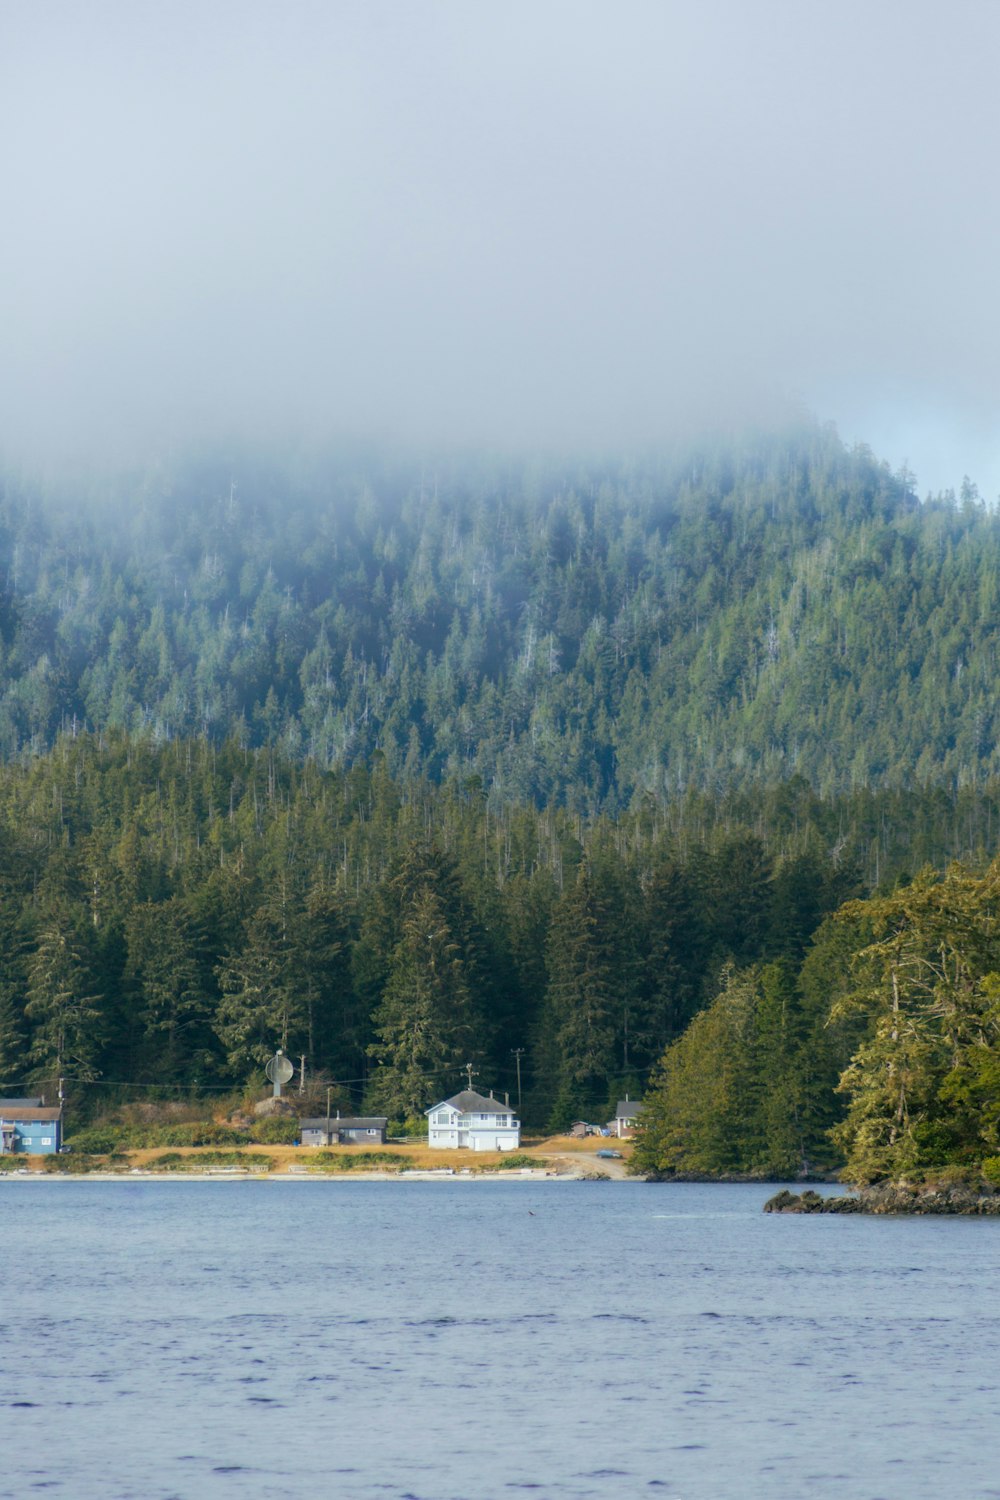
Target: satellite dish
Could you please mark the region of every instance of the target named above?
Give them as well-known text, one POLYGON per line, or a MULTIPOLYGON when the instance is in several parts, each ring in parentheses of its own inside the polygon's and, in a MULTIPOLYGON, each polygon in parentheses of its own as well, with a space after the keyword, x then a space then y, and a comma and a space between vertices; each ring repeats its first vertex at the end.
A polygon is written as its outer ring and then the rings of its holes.
POLYGON ((294 1066, 282 1050, 278 1049, 275 1055, 267 1062, 265 1070, 268 1080, 272 1082, 274 1097, 277 1098, 281 1096, 282 1085, 286 1083, 292 1078, 294 1071, 294 1066))

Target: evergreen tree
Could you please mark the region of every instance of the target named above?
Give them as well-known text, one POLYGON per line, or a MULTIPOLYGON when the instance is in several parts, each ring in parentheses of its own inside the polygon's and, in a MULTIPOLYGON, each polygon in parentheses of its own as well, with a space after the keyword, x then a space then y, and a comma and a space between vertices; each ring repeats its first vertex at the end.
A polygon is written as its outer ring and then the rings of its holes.
POLYGON ((681 1035, 696 1010, 706 957, 704 930, 697 890, 688 871, 674 858, 658 861, 644 894, 646 926, 646 1034, 644 1051, 656 1058, 669 1043, 681 1035))
POLYGON ((593 1113, 606 1098, 608 1079, 619 1070, 616 1043, 620 1037, 623 1006, 620 976, 616 969, 611 910, 590 865, 582 863, 574 883, 566 888, 554 909, 547 950, 548 984, 542 1021, 539 1051, 542 1061, 537 1087, 558 1099, 565 1089, 572 1097, 581 1116, 593 1113))
POLYGON ((177 898, 160 903, 145 902, 133 907, 126 921, 127 960, 123 977, 134 985, 135 999, 134 1010, 147 1069, 171 1081, 188 1081, 196 1054, 203 1055, 214 1041, 209 1027, 210 997, 205 990, 197 950, 197 938, 185 905, 177 898))
POLYGON ((994 977, 1000 970, 1000 929, 996 916, 1000 882, 1000 864, 995 863, 981 879, 953 866, 941 880, 928 870, 890 896, 847 906, 846 917, 862 916, 871 923, 875 939, 856 956, 854 988, 840 1001, 839 1010, 863 1010, 871 1019, 871 1030, 842 1076, 840 1088, 849 1098, 847 1117, 834 1133, 847 1158, 847 1173, 860 1182, 983 1155, 984 1137, 977 1118, 953 1111, 955 1102, 970 1103, 976 1092, 966 1093, 968 1082, 984 1079, 988 1095, 999 1041, 994 977))
POLYGON ((350 962, 351 944, 350 920, 343 901, 329 885, 320 882, 309 891, 299 929, 298 952, 302 997, 306 1011, 306 1047, 313 1066, 327 1071, 335 1078, 355 1080, 364 1076, 370 1031, 369 1022, 353 985, 350 962))
POLYGON ((417 890, 402 920, 402 931, 389 960, 388 973, 381 1001, 373 1016, 376 1039, 368 1049, 378 1065, 370 1086, 371 1102, 397 1117, 419 1117, 432 1099, 455 1078, 466 1055, 475 1048, 473 1005, 461 948, 450 922, 446 904, 429 884, 417 890))
POLYGON ((30 1056, 36 1077, 51 1084, 66 1076, 82 1084, 97 1077, 96 1061, 103 1040, 100 997, 93 992, 91 962, 82 941, 66 918, 50 914, 38 932, 35 949, 28 960, 28 999, 24 1011, 32 1026, 30 1056))
POLYGON ((247 928, 245 941, 238 952, 231 952, 218 968, 222 994, 214 1026, 232 1069, 238 1077, 254 1066, 264 1064, 277 1048, 295 1053, 304 1048, 307 1040, 307 1007, 301 984, 297 913, 289 889, 280 887, 270 902, 256 910, 247 928))
POLYGON ((634 1154, 636 1167, 659 1174, 682 1172, 709 1173, 763 1171, 767 1166, 767 1128, 763 1111, 763 1090, 759 1064, 756 1014, 759 1000, 759 975, 753 971, 739 972, 729 968, 724 973, 722 990, 712 1004, 694 1019, 683 1036, 668 1048, 646 1094, 634 1154))

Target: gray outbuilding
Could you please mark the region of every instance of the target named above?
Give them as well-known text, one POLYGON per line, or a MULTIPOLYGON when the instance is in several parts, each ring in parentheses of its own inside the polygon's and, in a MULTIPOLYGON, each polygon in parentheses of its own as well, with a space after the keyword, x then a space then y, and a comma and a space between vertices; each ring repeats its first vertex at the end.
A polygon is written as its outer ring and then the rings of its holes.
POLYGON ((387 1137, 387 1117, 362 1117, 324 1116, 316 1118, 303 1118, 299 1120, 300 1139, 302 1146, 326 1146, 340 1144, 385 1144, 387 1137))
POLYGON ((642 1100, 630 1100, 626 1094, 625 1100, 618 1102, 615 1119, 608 1122, 609 1132, 619 1138, 628 1138, 634 1134, 639 1118, 644 1106, 642 1100))

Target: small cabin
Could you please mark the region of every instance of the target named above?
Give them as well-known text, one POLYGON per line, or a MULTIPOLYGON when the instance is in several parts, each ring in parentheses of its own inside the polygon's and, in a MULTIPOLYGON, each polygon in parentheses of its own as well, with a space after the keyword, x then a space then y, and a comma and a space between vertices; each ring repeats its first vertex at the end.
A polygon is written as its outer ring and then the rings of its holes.
POLYGON ((643 1100, 631 1100, 626 1096, 625 1100, 619 1101, 617 1105, 615 1119, 607 1123, 610 1133, 620 1138, 630 1137, 634 1134, 637 1123, 643 1107, 643 1100))
POLYGON ((300 1142, 304 1146, 327 1146, 341 1144, 384 1144, 387 1139, 388 1117, 345 1117, 337 1116, 299 1119, 300 1142))

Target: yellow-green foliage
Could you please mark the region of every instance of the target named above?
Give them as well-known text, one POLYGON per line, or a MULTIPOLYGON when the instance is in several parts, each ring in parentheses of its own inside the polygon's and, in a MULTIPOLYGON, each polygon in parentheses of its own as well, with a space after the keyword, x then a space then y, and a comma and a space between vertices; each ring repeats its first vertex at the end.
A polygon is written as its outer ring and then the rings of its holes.
POLYGON ((841 1079, 840 1089, 850 1100, 847 1117, 833 1134, 847 1157, 844 1177, 859 1184, 921 1172, 932 1174, 952 1165, 970 1167, 996 1151, 998 1144, 996 1101, 1000 1075, 1000 937, 995 916, 1000 893, 1000 861, 995 861, 983 876, 955 864, 941 877, 928 868, 891 895, 846 906, 845 917, 865 916, 875 938, 855 956, 853 990, 835 1006, 835 1013, 855 1012, 868 1016, 871 1029, 841 1079))
POLYGON ((740 971, 730 968, 724 972, 722 990, 710 1006, 693 1020, 684 1035, 667 1050, 647 1092, 630 1168, 636 1172, 669 1173, 783 1175, 798 1171, 804 1156, 803 1123, 809 1105, 795 1002, 788 975, 777 964, 740 971))
POLYGON ((1000 1156, 993 1156, 985 1159, 982 1163, 982 1175, 991 1186, 1000 1188, 1000 1156))
POLYGON ((310 1152, 308 1159, 309 1168, 332 1173, 375 1170, 382 1171, 403 1170, 413 1165, 413 1157, 405 1153, 381 1151, 342 1152, 318 1150, 310 1152))
POLYGON ((76 1132, 67 1139, 74 1151, 103 1154, 122 1149, 225 1147, 239 1148, 248 1144, 293 1144, 299 1135, 297 1119, 272 1117, 259 1120, 244 1128, 223 1124, 211 1119, 196 1121, 161 1123, 100 1124, 76 1132))
POLYGON ((152 1169, 171 1171, 198 1171, 218 1167, 235 1167, 270 1171, 274 1165, 274 1159, 262 1153, 239 1150, 224 1151, 211 1150, 185 1156, 178 1152, 169 1152, 152 1159, 149 1165, 152 1169))
POLYGON ((513 1152, 502 1155, 501 1160, 483 1165, 479 1170, 490 1172, 498 1172, 514 1170, 533 1169, 540 1170, 550 1168, 552 1164, 547 1158, 532 1156, 522 1152, 513 1152))
POLYGON ((116 1170, 127 1168, 129 1164, 129 1157, 123 1153, 114 1153, 107 1155, 74 1152, 66 1155, 60 1154, 46 1155, 43 1159, 43 1171, 50 1174, 69 1175, 82 1175, 98 1171, 116 1170))

